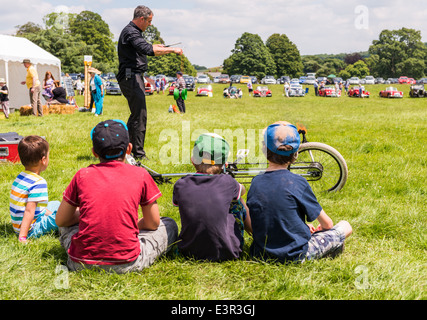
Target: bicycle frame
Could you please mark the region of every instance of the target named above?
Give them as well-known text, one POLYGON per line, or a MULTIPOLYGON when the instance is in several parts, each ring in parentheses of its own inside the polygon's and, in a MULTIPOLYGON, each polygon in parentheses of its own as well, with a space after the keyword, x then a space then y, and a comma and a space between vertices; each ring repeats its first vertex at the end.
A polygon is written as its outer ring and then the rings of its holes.
MULTIPOLYGON (((246 163, 242 164, 239 162, 248 156, 250 150, 244 149, 239 149, 237 153, 237 160, 226 165, 223 174, 229 174, 236 179, 251 179, 257 175, 266 172, 267 163, 246 163), (243 166, 259 165, 265 165, 265 168, 247 168, 245 169, 238 166, 243 166)), ((306 170, 306 173, 299 173, 298 175, 302 176, 309 181, 315 181, 321 179, 323 170, 323 168, 321 164, 313 160, 312 162, 304 162, 295 164, 288 167, 289 170, 306 170)), ((138 161, 136 161, 128 154, 128 163, 145 168, 149 173, 157 184, 172 183, 171 179, 195 174, 195 172, 181 173, 159 173, 138 161)), ((301 145, 308 142, 306 138, 306 132, 305 128, 299 128, 298 132, 302 135, 302 141, 301 145)), ((250 183, 250 181, 240 181, 244 183, 250 183)))

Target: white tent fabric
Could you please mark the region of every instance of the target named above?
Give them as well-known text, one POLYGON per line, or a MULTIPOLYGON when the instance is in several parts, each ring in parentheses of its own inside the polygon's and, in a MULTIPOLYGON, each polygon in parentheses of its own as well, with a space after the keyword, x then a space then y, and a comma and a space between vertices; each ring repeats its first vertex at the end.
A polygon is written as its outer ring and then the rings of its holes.
MULTIPOLYGON (((26 75, 26 70, 22 62, 25 59, 30 59, 38 73, 40 81, 42 84, 46 72, 50 71, 55 79, 60 80, 61 70, 61 61, 56 57, 43 49, 32 42, 25 38, 4 35, 0 35, 0 78, 5 78, 9 91, 10 108, 19 109, 22 105, 30 105, 29 92, 26 85, 21 85, 21 81, 25 81, 26 75)), ((44 102, 43 97, 41 102, 44 102)))

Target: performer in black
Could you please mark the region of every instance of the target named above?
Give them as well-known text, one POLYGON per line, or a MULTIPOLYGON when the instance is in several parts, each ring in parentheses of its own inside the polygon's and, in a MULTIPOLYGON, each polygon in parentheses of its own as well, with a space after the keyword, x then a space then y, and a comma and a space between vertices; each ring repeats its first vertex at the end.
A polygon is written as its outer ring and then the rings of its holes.
POLYGON ((131 113, 127 123, 130 139, 133 146, 132 152, 134 157, 140 159, 148 159, 145 153, 144 146, 147 117, 147 112, 145 96, 145 86, 143 76, 147 69, 147 56, 157 56, 174 53, 182 56, 183 52, 181 48, 167 47, 161 44, 152 45, 144 39, 141 32, 145 31, 148 26, 150 26, 153 18, 153 12, 148 8, 144 6, 138 6, 134 11, 134 15, 133 19, 122 31, 118 41, 119 72, 116 76, 121 90, 123 94, 127 99, 131 113))

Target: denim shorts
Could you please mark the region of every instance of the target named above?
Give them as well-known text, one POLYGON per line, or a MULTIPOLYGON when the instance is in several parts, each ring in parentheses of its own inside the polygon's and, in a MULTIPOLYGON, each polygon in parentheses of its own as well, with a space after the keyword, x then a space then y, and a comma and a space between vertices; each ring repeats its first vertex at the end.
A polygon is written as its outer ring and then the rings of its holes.
POLYGON ((345 234, 340 226, 336 226, 329 230, 313 233, 311 238, 308 243, 308 249, 306 255, 302 261, 309 260, 318 259, 328 257, 334 257, 338 254, 342 252, 344 246, 345 234))
POLYGON ((28 233, 28 238, 38 238, 43 235, 54 231, 58 230, 55 220, 57 211, 59 207, 60 203, 59 201, 49 201, 48 205, 46 210, 50 211, 52 213, 48 215, 44 214, 41 214, 34 223, 31 229, 28 233))

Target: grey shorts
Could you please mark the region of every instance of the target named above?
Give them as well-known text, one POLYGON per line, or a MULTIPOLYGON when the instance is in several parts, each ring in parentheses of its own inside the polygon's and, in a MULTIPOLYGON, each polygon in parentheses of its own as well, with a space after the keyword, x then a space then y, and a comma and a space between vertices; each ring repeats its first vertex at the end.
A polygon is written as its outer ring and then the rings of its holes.
MULTIPOLYGON (((178 227, 176 223, 172 218, 162 217, 158 229, 154 231, 148 231, 142 230, 139 234, 140 245, 141 251, 137 259, 129 263, 116 265, 97 265, 85 264, 73 261, 68 256, 67 267, 72 271, 76 271, 84 269, 89 269, 96 268, 105 270, 110 272, 121 273, 126 273, 136 271, 140 271, 147 267, 151 266, 155 261, 159 257, 170 250, 178 236, 178 227)), ((64 228, 60 227, 59 229, 61 246, 68 252, 71 242, 72 237, 78 230, 78 225, 64 228)))
POLYGON ((314 233, 308 243, 308 250, 303 260, 303 261, 307 260, 318 259, 328 257, 334 257, 342 252, 344 246, 345 234, 340 226, 336 226, 329 230, 314 233))

